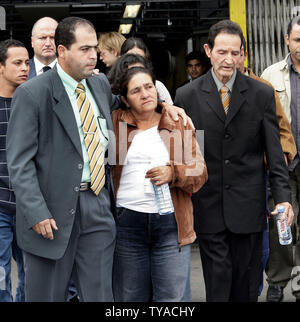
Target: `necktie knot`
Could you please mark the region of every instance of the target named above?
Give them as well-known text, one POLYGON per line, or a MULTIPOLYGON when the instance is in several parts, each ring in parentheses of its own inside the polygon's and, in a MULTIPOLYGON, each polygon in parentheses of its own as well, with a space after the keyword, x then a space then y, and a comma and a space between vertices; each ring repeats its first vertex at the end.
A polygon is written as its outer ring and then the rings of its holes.
POLYGON ((229 113, 228 112, 229 104, 230 100, 229 89, 228 87, 224 85, 220 90, 222 103, 224 110, 225 114, 229 113))
POLYGON ((224 85, 220 90, 221 94, 223 95, 227 93, 228 93, 229 89, 228 87, 224 85))
POLYGON ((48 66, 44 66, 42 69, 44 74, 44 72, 46 72, 52 68, 48 66))
POLYGON ((77 94, 85 93, 85 88, 83 84, 79 83, 78 84, 75 91, 76 91, 77 94))

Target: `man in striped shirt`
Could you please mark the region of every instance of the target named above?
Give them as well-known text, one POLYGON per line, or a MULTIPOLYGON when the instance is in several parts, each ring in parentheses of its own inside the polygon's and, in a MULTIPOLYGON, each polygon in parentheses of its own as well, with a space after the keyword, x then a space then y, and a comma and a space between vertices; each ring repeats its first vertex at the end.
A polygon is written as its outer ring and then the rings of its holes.
POLYGON ((18 284, 15 301, 21 302, 25 300, 24 283, 24 278, 23 257, 21 249, 17 245, 15 233, 15 219, 16 215, 15 196, 11 186, 8 171, 6 157, 6 140, 7 126, 10 115, 10 109, 12 97, 17 87, 26 81, 29 73, 29 56, 24 44, 16 40, 11 39, 0 42, 0 302, 9 302, 13 301, 11 286, 10 269, 11 271, 11 258, 13 256, 18 266, 18 284))

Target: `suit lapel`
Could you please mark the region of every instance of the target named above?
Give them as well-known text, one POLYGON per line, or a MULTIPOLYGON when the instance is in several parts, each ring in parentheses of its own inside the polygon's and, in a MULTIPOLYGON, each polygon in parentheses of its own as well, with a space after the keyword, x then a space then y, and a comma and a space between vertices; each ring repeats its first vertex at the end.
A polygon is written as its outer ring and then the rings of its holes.
POLYGON ((206 97, 206 101, 208 105, 215 113, 220 120, 224 123, 225 123, 226 116, 224 111, 219 93, 218 93, 216 85, 211 74, 211 71, 208 71, 206 75, 205 74, 205 79, 203 79, 203 83, 202 90, 208 94, 206 97))
POLYGON ((82 156, 82 149, 79 134, 75 117, 71 103, 60 78, 57 73, 56 67, 54 67, 53 70, 48 72, 52 82, 54 99, 57 103, 53 108, 53 109, 64 128, 67 134, 74 145, 78 153, 82 156))
POLYGON ((90 91, 91 91, 99 109, 101 114, 103 115, 106 120, 107 124, 107 128, 110 130, 113 130, 113 125, 112 123, 110 109, 106 108, 101 100, 103 97, 107 97, 107 93, 104 92, 104 90, 96 76, 94 76, 87 79, 87 83, 89 87, 90 91))
POLYGON ((29 72, 28 79, 30 79, 36 76, 36 72, 34 60, 32 57, 29 61, 29 68, 30 66, 29 72))
POLYGON ((248 87, 245 78, 246 76, 242 75, 238 70, 236 77, 233 88, 229 106, 228 113, 226 118, 225 127, 225 129, 239 111, 241 107, 244 103, 245 102, 245 98, 243 94, 241 93, 248 89, 248 87))

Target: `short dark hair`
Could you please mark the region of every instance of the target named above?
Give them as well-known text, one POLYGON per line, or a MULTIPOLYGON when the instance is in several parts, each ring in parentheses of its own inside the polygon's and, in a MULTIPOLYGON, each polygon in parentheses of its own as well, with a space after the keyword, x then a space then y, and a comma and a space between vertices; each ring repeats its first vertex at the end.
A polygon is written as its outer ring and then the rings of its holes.
POLYGON ((245 53, 247 50, 247 45, 245 37, 243 35, 242 40, 242 48, 243 46, 245 53))
POLYGON ((203 73, 207 73, 206 72, 211 66, 211 64, 209 59, 205 53, 200 51, 193 51, 186 55, 185 60, 185 65, 187 68, 189 61, 194 60, 199 60, 203 68, 203 73))
POLYGON ((233 35, 237 35, 240 37, 241 41, 241 47, 242 45, 242 40, 243 34, 241 29, 239 25, 236 23, 230 20, 222 20, 212 26, 209 30, 208 41, 207 41, 209 48, 213 50, 215 39, 219 33, 225 33, 233 35))
POLYGON ((189 53, 188 53, 185 58, 185 66, 187 66, 189 61, 192 60, 199 60, 201 63, 203 59, 203 56, 202 56, 200 51, 193 51, 189 53))
POLYGON ((77 17, 67 17, 62 20, 58 25, 55 32, 55 42, 56 48, 60 45, 62 45, 68 49, 69 49, 72 44, 76 42, 75 34, 76 28, 80 25, 84 25, 88 26, 94 30, 96 31, 94 26, 90 21, 83 18, 77 17))
POLYGON ((111 85, 112 91, 115 95, 119 93, 119 87, 121 75, 122 75, 126 72, 130 65, 133 65, 138 63, 142 65, 147 69, 152 71, 152 66, 151 62, 147 60, 143 57, 137 54, 133 54, 129 53, 119 57, 116 61, 112 66, 108 73, 107 77, 111 85))
POLYGON ((146 68, 142 67, 133 67, 126 70, 120 75, 119 84, 119 85, 116 92, 114 93, 116 94, 124 96, 125 98, 127 97, 128 85, 129 82, 133 76, 139 73, 143 73, 148 74, 151 78, 153 82, 154 86, 155 84, 155 77, 152 71, 146 68))
POLYGON ((287 29, 287 35, 289 36, 294 25, 296 24, 300 25, 300 16, 297 16, 293 18, 289 23, 287 29))
POLYGON ((1 41, 0 44, 0 64, 5 65, 6 59, 8 58, 7 55, 8 49, 12 47, 22 47, 26 48, 24 44, 21 41, 13 39, 6 39, 8 40, 1 41))
POLYGON ((150 52, 149 51, 146 45, 142 39, 141 38, 131 37, 127 39, 126 39, 122 45, 121 50, 121 55, 123 55, 127 53, 127 52, 135 47, 136 47, 144 51, 145 53, 145 57, 147 60, 151 60, 150 52))

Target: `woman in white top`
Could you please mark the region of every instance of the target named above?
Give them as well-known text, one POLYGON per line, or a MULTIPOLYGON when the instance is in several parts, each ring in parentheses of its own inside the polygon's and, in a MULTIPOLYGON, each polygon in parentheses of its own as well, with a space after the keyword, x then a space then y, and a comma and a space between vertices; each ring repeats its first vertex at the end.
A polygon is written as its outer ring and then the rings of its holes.
MULTIPOLYGON (((141 38, 130 37, 124 41, 121 47, 121 55, 123 55, 127 53, 131 53, 140 55, 150 62, 150 53, 147 47, 141 38)), ((159 99, 173 106, 173 102, 170 94, 168 90, 164 84, 160 81, 156 80, 155 84, 158 94, 159 99)))
POLYGON ((121 95, 124 106, 112 112, 112 117, 116 139, 116 164, 113 169, 113 175, 117 208, 116 218, 117 232, 113 278, 114 301, 144 301, 190 301, 190 293, 186 289, 189 279, 190 244, 195 240, 196 236, 193 227, 193 209, 190 194, 200 189, 207 179, 207 172, 205 163, 196 140, 195 131, 189 125, 184 126, 182 120, 174 121, 169 117, 165 109, 161 110, 157 104, 157 93, 152 72, 142 67, 134 67, 126 69, 112 86, 112 91, 116 94, 121 95), (153 186, 165 185, 170 190, 174 211, 162 214, 159 210, 153 186), (190 139, 186 140, 186 132, 190 134, 190 139))

